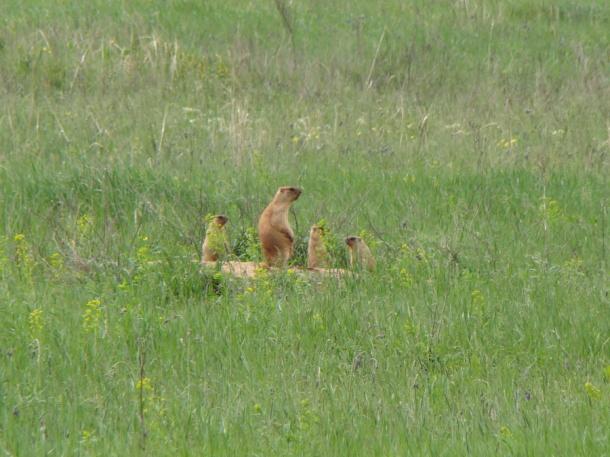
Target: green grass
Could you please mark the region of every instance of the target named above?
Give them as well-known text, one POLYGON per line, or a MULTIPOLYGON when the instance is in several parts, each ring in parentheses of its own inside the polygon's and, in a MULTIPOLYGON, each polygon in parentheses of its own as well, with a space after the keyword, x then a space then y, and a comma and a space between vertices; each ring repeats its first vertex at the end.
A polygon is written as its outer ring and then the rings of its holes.
POLYGON ((0 26, 0 454, 11 456, 56 455, 245 455, 378 456, 503 455, 610 456, 610 255, 610 103, 610 7, 604 1, 337 1, 285 2, 291 36, 273 0, 209 2, 174 1, 4 1, 0 26), (248 283, 198 268, 205 214, 225 212, 233 251, 242 260, 258 260, 253 228, 262 210, 280 184, 303 186, 291 219, 297 236, 294 265, 304 265, 309 225, 325 219, 337 267, 346 267, 345 235, 362 234, 378 259, 378 271, 366 276, 310 283, 293 274, 264 275, 248 283))

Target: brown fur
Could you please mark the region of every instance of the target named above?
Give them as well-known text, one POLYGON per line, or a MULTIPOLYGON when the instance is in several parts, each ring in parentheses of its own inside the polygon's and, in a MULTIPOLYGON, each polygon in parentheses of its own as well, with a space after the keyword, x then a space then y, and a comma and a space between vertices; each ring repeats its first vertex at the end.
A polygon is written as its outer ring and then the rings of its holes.
POLYGON ((258 226, 258 231, 262 249, 262 253, 268 266, 285 267, 293 252, 294 234, 288 220, 288 211, 293 202, 298 199, 302 191, 294 187, 280 187, 277 191, 272 201, 263 211, 259 219, 258 226))
POLYGON ((314 224, 311 228, 308 245, 308 252, 307 265, 309 269, 318 268, 329 268, 329 262, 328 253, 324 243, 323 237, 324 229, 314 224))
POLYGON ((217 261, 221 257, 225 256, 229 253, 229 249, 225 229, 225 225, 228 221, 227 217, 223 215, 216 215, 210 223, 206 231, 206 235, 202 247, 202 262, 217 261), (218 243, 222 243, 223 252, 219 250, 218 243), (213 242, 209 239, 215 238, 213 242))
POLYGON ((371 271, 375 269, 376 262, 369 248, 361 237, 351 236, 345 239, 349 252, 350 268, 365 268, 371 271))

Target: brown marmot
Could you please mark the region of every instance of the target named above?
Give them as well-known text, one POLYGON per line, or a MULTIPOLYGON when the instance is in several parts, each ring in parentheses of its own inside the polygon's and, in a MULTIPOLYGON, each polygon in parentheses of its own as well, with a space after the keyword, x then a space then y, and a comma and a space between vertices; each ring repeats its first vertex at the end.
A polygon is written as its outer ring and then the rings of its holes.
POLYGON ((263 254, 268 266, 285 267, 293 251, 294 234, 289 224, 288 213, 289 209, 293 202, 298 199, 302 191, 301 189, 294 187, 280 187, 277 191, 272 201, 263 211, 259 219, 258 226, 258 230, 263 254))
POLYGON ((307 267, 311 269, 316 268, 329 268, 329 262, 328 253, 324 243, 324 228, 314 224, 311 228, 308 245, 307 267))
POLYGON ((363 239, 357 236, 350 236, 345 240, 349 250, 349 257, 350 267, 355 268, 365 268, 370 271, 375 270, 376 262, 369 248, 366 244, 363 239))
POLYGON ((202 262, 216 261, 225 257, 229 254, 229 245, 227 235, 225 229, 225 225, 228 221, 227 217, 223 215, 215 215, 209 223, 202 246, 202 262))

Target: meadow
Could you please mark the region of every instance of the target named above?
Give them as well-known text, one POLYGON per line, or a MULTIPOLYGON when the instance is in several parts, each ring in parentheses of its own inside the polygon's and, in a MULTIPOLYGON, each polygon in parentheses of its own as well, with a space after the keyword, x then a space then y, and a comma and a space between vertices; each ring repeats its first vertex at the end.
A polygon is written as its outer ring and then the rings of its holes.
POLYGON ((610 5, 603 0, 309 1, 283 0, 196 1, 186 0, 2 0, 0 26, 0 454, 8 456, 76 455, 227 456, 610 456, 610 5), (226 213, 232 250, 240 260, 261 260, 255 228, 260 212, 281 185, 301 186, 303 191, 290 216, 297 237, 293 266, 305 265, 309 225, 323 220, 336 267, 346 268, 345 235, 362 235, 377 258, 377 271, 359 276, 310 282, 288 270, 245 281, 199 268, 201 242, 209 214, 226 213))

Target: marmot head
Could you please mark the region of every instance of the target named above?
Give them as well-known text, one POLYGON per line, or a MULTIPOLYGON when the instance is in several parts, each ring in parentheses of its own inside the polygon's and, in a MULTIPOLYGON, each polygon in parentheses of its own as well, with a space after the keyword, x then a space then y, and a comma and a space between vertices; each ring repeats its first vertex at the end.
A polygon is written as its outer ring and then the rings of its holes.
POLYGON ((323 236, 324 234, 324 228, 320 226, 317 225, 313 225, 310 230, 310 237, 315 238, 319 238, 323 236))
POLYGON ((223 227, 228 221, 228 217, 227 217, 223 215, 216 215, 215 217, 214 215, 212 222, 216 225, 220 227, 223 227))
POLYGON ((278 201, 290 203, 298 199, 302 191, 300 188, 294 187, 280 187, 277 192, 275 197, 278 201))
POLYGON ((350 236, 345 239, 345 241, 349 248, 353 248, 358 244, 362 242, 362 240, 360 237, 356 236, 350 236))

